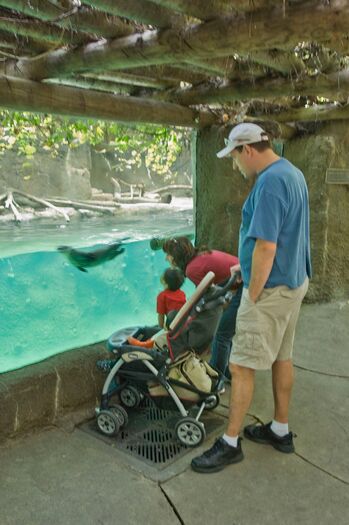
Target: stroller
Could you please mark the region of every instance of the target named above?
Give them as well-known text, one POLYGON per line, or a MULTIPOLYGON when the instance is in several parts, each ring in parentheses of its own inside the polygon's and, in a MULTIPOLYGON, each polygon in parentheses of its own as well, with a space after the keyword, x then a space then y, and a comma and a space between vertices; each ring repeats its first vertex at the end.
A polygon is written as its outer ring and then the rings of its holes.
POLYGON ((219 322, 224 304, 230 302, 233 295, 232 288, 236 280, 236 276, 229 279, 223 287, 212 285, 216 274, 209 272, 203 279, 191 297, 181 308, 171 323, 165 337, 166 342, 161 349, 155 346, 149 349, 128 344, 127 339, 130 335, 140 340, 151 338, 159 327, 129 327, 115 332, 108 340, 107 346, 116 358, 110 362, 112 367, 104 383, 100 404, 96 409, 97 426, 102 433, 109 436, 116 435, 122 427, 127 426, 128 416, 126 409, 137 408, 145 396, 150 397, 158 407, 173 410, 178 410, 181 416, 175 427, 176 438, 185 446, 194 447, 202 443, 205 438, 205 428, 200 419, 204 409, 212 410, 218 406, 220 401, 219 394, 225 379, 199 357, 209 347, 219 322), (118 394, 121 405, 110 404, 111 397, 118 394), (190 415, 189 409, 195 405, 199 407, 195 417, 190 415))

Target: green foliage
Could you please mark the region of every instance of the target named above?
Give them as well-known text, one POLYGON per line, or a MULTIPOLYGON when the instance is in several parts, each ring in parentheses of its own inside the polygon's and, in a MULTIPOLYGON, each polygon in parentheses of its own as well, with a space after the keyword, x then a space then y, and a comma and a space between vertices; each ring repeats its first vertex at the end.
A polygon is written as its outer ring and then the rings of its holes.
POLYGON ((85 143, 89 144, 100 152, 112 152, 116 155, 118 171, 141 166, 142 161, 149 170, 166 177, 183 147, 188 145, 190 138, 190 131, 151 125, 140 125, 129 127, 112 122, 89 120, 78 120, 55 116, 55 115, 8 111, 2 110, 0 114, 1 123, 0 130, 0 156, 8 150, 13 150, 23 157, 24 164, 32 159, 37 152, 45 151, 55 158, 66 147, 75 148, 85 143))

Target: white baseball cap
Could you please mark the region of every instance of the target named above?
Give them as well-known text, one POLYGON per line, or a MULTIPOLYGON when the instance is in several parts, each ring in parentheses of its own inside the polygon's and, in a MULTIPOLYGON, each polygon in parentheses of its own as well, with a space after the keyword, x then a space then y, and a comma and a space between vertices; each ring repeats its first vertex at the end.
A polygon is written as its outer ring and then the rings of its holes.
POLYGON ((217 153, 217 157, 221 158, 226 156, 237 147, 239 146, 256 143, 269 140, 267 133, 261 127, 256 124, 250 123, 241 123, 234 127, 230 132, 228 138, 224 140, 226 147, 217 153))

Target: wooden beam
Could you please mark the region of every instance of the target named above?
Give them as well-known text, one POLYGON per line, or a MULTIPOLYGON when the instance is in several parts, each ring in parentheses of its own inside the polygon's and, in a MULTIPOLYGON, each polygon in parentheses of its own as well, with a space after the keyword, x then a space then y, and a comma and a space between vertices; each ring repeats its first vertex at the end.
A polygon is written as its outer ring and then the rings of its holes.
POLYGON ((198 127, 212 124, 216 119, 213 115, 202 112, 197 112, 185 107, 173 104, 151 101, 129 96, 120 96, 61 86, 46 84, 15 78, 0 76, 0 103, 2 107, 18 110, 66 115, 87 118, 91 118, 125 122, 144 122, 157 124, 192 127, 198 127))
MULTIPOLYGON (((287 139, 292 139, 297 133, 296 126, 279 122, 278 121, 277 125, 279 132, 278 138, 287 139)), ((268 116, 263 117, 263 118, 251 116, 247 113, 244 121, 249 122, 254 122, 259 125, 263 126, 262 121, 270 122, 275 125, 274 115, 272 113, 268 116)))
POLYGON ((244 58, 248 59, 251 64, 255 63, 266 67, 272 70, 277 71, 285 75, 293 75, 291 76, 299 75, 305 72, 305 65, 302 59, 298 58, 294 51, 286 51, 275 49, 270 50, 254 51, 244 56, 244 58))
MULTIPOLYGON (((210 20, 222 16, 227 16, 235 14, 238 12, 251 12, 263 9, 266 10, 277 7, 280 7, 280 0, 212 0, 208 1, 198 0, 151 0, 157 5, 171 9, 177 12, 197 18, 201 20, 210 20)), ((285 5, 297 3, 297 2, 291 0, 291 2, 287 1, 285 5)))
POLYGON ((182 62, 193 58, 197 59, 224 56, 228 56, 234 53, 249 53, 256 50, 294 46, 304 40, 326 41, 336 39, 337 46, 341 46, 341 37, 348 32, 349 22, 349 6, 339 10, 329 7, 321 7, 310 9, 298 8, 288 12, 286 17, 280 16, 280 11, 276 10, 271 13, 255 13, 252 18, 237 21, 233 18, 219 19, 192 27, 183 32, 178 32, 172 29, 163 31, 151 31, 105 42, 99 42, 71 50, 60 50, 46 55, 35 60, 23 60, 16 64, 9 64, 7 70, 9 75, 14 76, 21 75, 26 78, 39 79, 96 71, 108 69, 120 69, 143 66, 166 64, 182 62))
POLYGON ((252 83, 244 82, 231 82, 230 85, 220 88, 210 86, 194 88, 176 93, 172 92, 168 95, 159 95, 159 99, 170 100, 185 105, 194 105, 215 102, 223 103, 253 99, 259 99, 263 98, 268 99, 286 96, 303 95, 308 95, 321 96, 333 98, 341 94, 347 94, 349 86, 349 69, 328 75, 319 75, 316 77, 309 77, 294 81, 287 79, 267 79, 252 83))
POLYGON ((123 95, 132 93, 134 90, 134 86, 128 86, 115 82, 102 80, 97 78, 88 78, 77 76, 78 77, 63 79, 48 79, 43 82, 50 84, 61 85, 85 89, 90 90, 94 90, 117 94, 118 95, 123 95))
POLYGON ((52 24, 48 24, 34 19, 24 19, 0 16, 0 29, 16 35, 33 38, 37 40, 60 45, 68 44, 73 46, 87 41, 87 35, 79 35, 70 30, 62 29, 52 24))
POLYGON ((126 73, 148 77, 152 76, 160 80, 162 79, 176 81, 177 84, 182 81, 194 85, 205 81, 210 73, 203 74, 195 71, 191 65, 185 64, 176 64, 169 66, 163 65, 157 66, 134 68, 129 70, 127 69, 121 70, 122 73, 126 73))
MULTIPOLYGON (((9 76, 21 76, 28 79, 39 80, 46 78, 69 77, 73 74, 80 73, 102 72, 106 69, 123 69, 138 66, 169 63, 172 61, 172 57, 159 52, 157 31, 146 31, 141 34, 134 34, 123 38, 107 41, 103 40, 74 49, 59 49, 32 60, 23 59, 15 63, 7 63, 5 73, 9 76), (144 55, 147 50, 156 56, 149 60, 144 55), (130 58, 134 54, 134 59, 130 58)), ((168 47, 165 41, 164 46, 164 53, 168 47)))
POLYGON ((349 105, 339 106, 335 104, 330 105, 316 105, 306 108, 298 108, 276 114, 274 114, 264 117, 259 117, 261 121, 265 118, 274 120, 278 122, 318 121, 337 120, 345 120, 349 119, 349 105))
POLYGON ((153 2, 146 0, 84 0, 84 4, 94 7, 101 11, 130 19, 140 23, 153 25, 154 27, 167 28, 176 25, 185 25, 185 18, 176 14, 167 8, 156 6, 153 2))
POLYGON ((151 1, 159 6, 168 8, 182 14, 187 15, 202 20, 209 20, 221 16, 225 16, 235 14, 236 10, 234 4, 236 3, 229 0, 212 0, 204 2, 201 0, 153 0, 151 1))
POLYGON ((93 73, 87 73, 83 75, 86 78, 97 78, 105 81, 136 86, 148 87, 158 89, 162 89, 176 86, 180 85, 178 81, 169 80, 164 78, 156 78, 151 76, 151 71, 148 71, 148 76, 137 75, 132 73, 126 73, 123 71, 107 71, 104 73, 95 74, 93 73))
POLYGON ((0 39, 2 47, 7 47, 16 50, 15 54, 19 56, 25 56, 34 54, 36 55, 43 52, 53 48, 54 44, 47 42, 40 42, 31 38, 25 37, 18 35, 9 33, 5 31, 0 31, 0 39))
POLYGON ((103 36, 106 38, 119 37, 124 36, 133 32, 133 28, 129 25, 121 21, 118 17, 112 16, 102 12, 81 6, 79 9, 72 10, 70 16, 64 16, 65 13, 69 13, 69 6, 64 10, 60 7, 49 0, 0 0, 0 6, 6 7, 14 10, 18 12, 38 19, 47 22, 52 22, 61 27, 72 30, 89 32, 99 36, 103 36))
POLYGON ((285 75, 291 74, 292 75, 304 73, 305 67, 303 60, 297 57, 293 51, 286 51, 274 49, 270 50, 255 51, 251 53, 240 54, 238 58, 233 56, 213 59, 205 59, 191 58, 186 62, 197 66, 205 68, 212 73, 220 76, 224 78, 237 79, 249 78, 253 77, 257 78, 265 76, 268 70, 272 70, 280 72, 285 75))
POLYGON ((21 39, 19 37, 19 39, 12 35, 3 31, 0 31, 0 37, 1 47, 6 48, 12 49, 18 47, 21 39))
POLYGON ((266 68, 244 59, 238 60, 230 55, 226 57, 213 59, 191 58, 186 61, 186 63, 204 70, 212 76, 213 75, 228 79, 240 79, 265 77, 266 73, 266 68))

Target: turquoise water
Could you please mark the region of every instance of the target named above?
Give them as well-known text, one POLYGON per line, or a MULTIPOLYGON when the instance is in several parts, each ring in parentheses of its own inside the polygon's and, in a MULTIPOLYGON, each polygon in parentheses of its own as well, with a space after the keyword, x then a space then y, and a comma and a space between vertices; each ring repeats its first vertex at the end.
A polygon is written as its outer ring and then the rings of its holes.
MULTIPOLYGON (((87 220, 66 226, 47 224, 33 224, 17 227, 0 225, 0 252, 2 256, 0 260, 0 373, 26 366, 67 350, 106 339, 115 330, 133 324, 156 324, 155 298, 162 288, 159 279, 167 265, 163 252, 150 250, 149 239, 155 235, 193 232, 191 209, 174 205, 170 210, 151 212, 144 210, 139 215, 117 218, 109 219, 87 220), (125 244, 125 252, 113 260, 83 273, 68 263, 64 256, 55 250, 56 246, 63 243, 78 247, 96 245, 129 236, 125 244)), ((187 281, 183 288, 189 295, 194 288, 187 281)))

